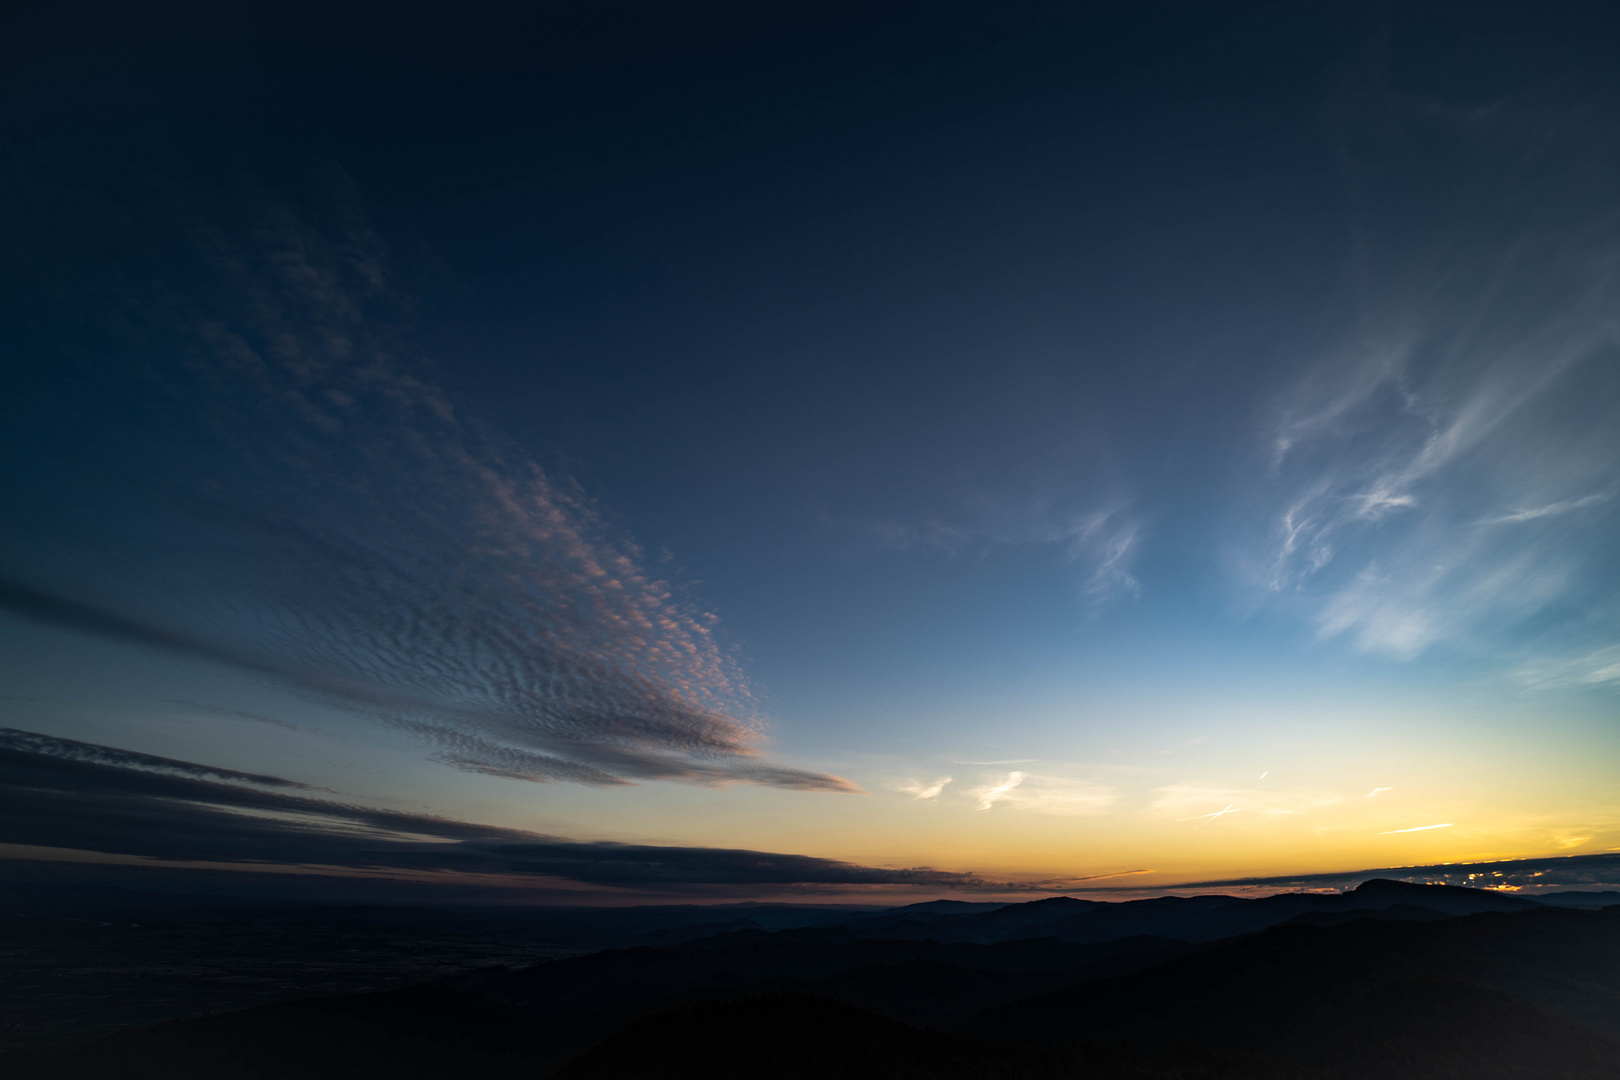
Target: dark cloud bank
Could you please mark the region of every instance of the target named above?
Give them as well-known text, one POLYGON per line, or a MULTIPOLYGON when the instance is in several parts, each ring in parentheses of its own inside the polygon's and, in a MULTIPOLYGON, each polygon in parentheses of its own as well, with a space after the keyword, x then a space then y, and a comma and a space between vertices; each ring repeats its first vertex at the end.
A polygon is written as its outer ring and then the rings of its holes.
POLYGON ((782 886, 923 886, 952 889, 1009 888, 972 875, 918 868, 882 869, 805 856, 727 849, 586 842, 423 815, 378 810, 316 797, 314 790, 293 781, 186 762, 11 729, 0 729, 0 835, 9 843, 189 862, 344 868, 354 871, 443 872, 542 879, 555 878, 596 886, 650 889, 720 886, 740 888, 782 886))

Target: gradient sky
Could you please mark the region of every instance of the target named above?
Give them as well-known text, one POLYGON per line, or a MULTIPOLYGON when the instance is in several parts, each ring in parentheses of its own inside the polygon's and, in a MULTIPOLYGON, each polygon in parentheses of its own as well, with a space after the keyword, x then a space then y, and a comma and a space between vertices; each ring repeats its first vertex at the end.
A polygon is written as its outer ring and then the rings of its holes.
POLYGON ((0 698, 13 807, 0 842, 14 859, 101 859, 541 882, 569 898, 1054 890, 1620 852, 1620 31, 1605 5, 862 5, 183 6, 141 10, 56 2, 12 14, 0 38, 5 143, 0 698), (636 845, 655 870, 604 872, 616 845, 636 845), (716 849, 776 853, 751 875, 716 849))

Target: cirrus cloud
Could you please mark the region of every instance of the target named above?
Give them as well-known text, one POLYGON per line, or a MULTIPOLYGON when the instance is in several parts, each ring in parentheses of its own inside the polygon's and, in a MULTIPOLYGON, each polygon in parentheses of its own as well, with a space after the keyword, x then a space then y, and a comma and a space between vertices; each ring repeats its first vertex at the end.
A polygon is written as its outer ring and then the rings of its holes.
POLYGON ((1243 561, 1251 582, 1313 624, 1319 636, 1406 661, 1444 643, 1499 655, 1545 653, 1544 669, 1591 648, 1594 631, 1613 640, 1620 603, 1608 559, 1617 542, 1613 479, 1620 470, 1620 380, 1614 360, 1620 352, 1620 231, 1612 197, 1598 205, 1567 190, 1585 181, 1587 159, 1608 145, 1607 124, 1560 123, 1556 137, 1543 137, 1552 106, 1522 99, 1476 114, 1376 93, 1348 108, 1345 157, 1370 192, 1418 158, 1447 181, 1432 187, 1443 199, 1393 206, 1370 195, 1362 202, 1363 312, 1356 334, 1278 397, 1263 438, 1271 467, 1264 497, 1266 528, 1243 561))

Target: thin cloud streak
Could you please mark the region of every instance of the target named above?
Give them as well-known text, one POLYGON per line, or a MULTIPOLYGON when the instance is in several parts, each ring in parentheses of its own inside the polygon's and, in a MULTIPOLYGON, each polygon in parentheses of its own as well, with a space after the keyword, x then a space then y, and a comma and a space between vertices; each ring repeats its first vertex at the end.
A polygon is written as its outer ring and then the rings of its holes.
POLYGON ((1539 659, 1522 665, 1511 673, 1511 678, 1527 688, 1536 689, 1559 689, 1606 686, 1620 683, 1620 645, 1615 645, 1570 658, 1539 659))
POLYGON ((1156 815, 1173 822, 1200 821, 1207 824, 1240 812, 1264 818, 1286 817, 1320 810, 1344 802, 1343 797, 1333 792, 1294 789, 1274 789, 1238 788, 1194 781, 1162 786, 1153 790, 1149 810, 1156 815))
POLYGON ((1481 525, 1513 524, 1536 520, 1547 517, 1566 514, 1607 501, 1608 495, 1597 494, 1526 510, 1516 511, 1503 516, 1480 521, 1481 525))
POLYGON ((1133 570, 1143 533, 1143 521, 1131 513, 1127 501, 1096 507, 1078 507, 1073 499, 1037 500, 1011 507, 996 503, 968 508, 951 521, 937 516, 915 524, 886 519, 864 522, 861 528, 885 545, 899 550, 931 552, 949 559, 986 559, 999 552, 1036 549, 1054 552, 1063 563, 1081 567, 1080 595, 1096 612, 1112 601, 1140 593, 1140 584, 1133 570))
POLYGON ((1227 806, 1217 811, 1180 819, 1180 821, 1202 821, 1206 824, 1229 814, 1244 812, 1247 808, 1239 807, 1229 803, 1227 806))
POLYGON ((260 869, 324 867, 355 874, 443 872, 503 876, 519 881, 550 877, 608 887, 830 885, 916 885, 968 889, 1023 889, 972 875, 923 868, 878 868, 807 856, 743 850, 583 841, 420 814, 382 810, 313 796, 296 782, 10 729, 0 729, 0 828, 8 844, 194 863, 240 863, 246 851, 260 869))

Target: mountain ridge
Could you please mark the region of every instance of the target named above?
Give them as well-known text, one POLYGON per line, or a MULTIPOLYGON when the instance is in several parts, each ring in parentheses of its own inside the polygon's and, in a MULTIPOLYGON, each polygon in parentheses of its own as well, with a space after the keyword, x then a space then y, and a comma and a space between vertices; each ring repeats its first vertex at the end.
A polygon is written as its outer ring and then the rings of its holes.
POLYGON ((1164 898, 1169 903, 1035 902, 986 911, 902 913, 889 929, 997 926, 1034 935, 1110 909, 1133 913, 1115 926, 1157 920, 1202 933, 1220 925, 1275 918, 1273 925, 1212 941, 1142 935, 1089 943, 1049 934, 993 942, 862 937, 847 925, 772 933, 753 929, 668 945, 607 949, 520 968, 488 967, 403 991, 287 1003, 120 1033, 44 1066, 41 1080, 118 1080, 228 1074, 244 1078, 353 1076, 358 1061, 402 1079, 440 1075, 469 1061, 537 1077, 696 1076, 679 1070, 635 1075, 649 1060, 635 1042, 661 1032, 679 1044, 667 1016, 741 1041, 716 1059, 742 1071, 705 1073, 715 1080, 756 1076, 771 1052, 763 1033, 827 1032, 847 1017, 869 1057, 840 1059, 836 1047, 815 1046, 804 1058, 842 1077, 955 1078, 971 1063, 1008 1080, 1205 1077, 1215 1080, 1423 1080, 1454 1075, 1491 1080, 1550 1074, 1585 1080, 1620 1076, 1620 911, 1557 907, 1486 890, 1375 881, 1342 893, 1164 898), (882 1074, 874 1062, 932 1062, 882 1074), (741 1033, 747 1016, 763 1025, 757 1038, 741 1033))

